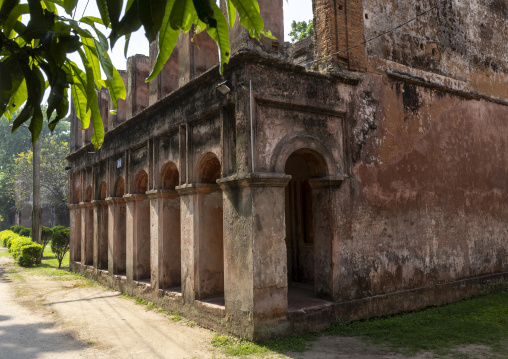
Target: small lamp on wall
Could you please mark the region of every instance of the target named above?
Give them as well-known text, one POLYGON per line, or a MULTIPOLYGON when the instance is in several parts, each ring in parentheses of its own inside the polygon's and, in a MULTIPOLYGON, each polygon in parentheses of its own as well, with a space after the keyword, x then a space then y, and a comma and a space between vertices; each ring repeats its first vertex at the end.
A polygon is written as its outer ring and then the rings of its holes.
POLYGON ((233 87, 232 83, 228 80, 227 80, 217 85, 216 89, 223 95, 225 95, 230 92, 233 88, 233 87))

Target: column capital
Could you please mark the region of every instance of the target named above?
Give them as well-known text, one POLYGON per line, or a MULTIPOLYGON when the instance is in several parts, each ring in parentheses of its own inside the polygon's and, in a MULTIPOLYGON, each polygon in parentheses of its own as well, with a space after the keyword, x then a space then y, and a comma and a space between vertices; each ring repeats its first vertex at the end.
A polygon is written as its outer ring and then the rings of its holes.
POLYGON ((322 177, 318 178, 313 178, 308 180, 309 184, 312 188, 322 188, 337 187, 341 185, 344 181, 345 179, 349 178, 349 176, 345 174, 338 174, 338 175, 322 177))
POLYGON ((158 199, 156 198, 167 199, 175 198, 179 195, 178 194, 177 190, 173 189, 158 189, 160 190, 155 190, 147 191, 146 194, 149 199, 158 199))
POLYGON ((179 195, 186 195, 198 193, 207 193, 216 191, 220 190, 220 189, 218 185, 214 183, 194 183, 190 184, 187 184, 180 186, 175 187, 175 188, 179 195))
POLYGON ((109 197, 104 200, 109 204, 121 204, 125 203, 125 199, 122 197, 109 197))
POLYGON ((127 194, 122 197, 128 202, 142 201, 146 199, 147 199, 147 195, 143 194, 127 194))
POLYGON ((84 208, 91 207, 92 205, 92 203, 90 202, 80 202, 77 206, 81 207, 79 208, 84 208))
POLYGON ((78 204, 74 203, 70 204, 68 204, 68 208, 71 210, 76 210, 74 209, 78 208, 78 204))
POLYGON ((266 173, 257 172, 259 173, 251 173, 244 175, 235 175, 223 178, 216 181, 223 190, 230 188, 243 187, 285 187, 289 182, 292 176, 284 174, 268 172, 266 173))

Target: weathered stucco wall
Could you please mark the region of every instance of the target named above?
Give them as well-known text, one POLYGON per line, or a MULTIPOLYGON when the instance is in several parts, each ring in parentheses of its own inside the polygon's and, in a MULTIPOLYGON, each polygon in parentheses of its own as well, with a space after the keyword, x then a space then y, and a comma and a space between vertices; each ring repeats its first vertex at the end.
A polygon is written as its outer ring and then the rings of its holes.
POLYGON ((355 115, 357 126, 353 132, 357 146, 351 176, 351 210, 350 214, 351 238, 340 245, 341 290, 337 294, 340 299, 352 299, 507 271, 508 265, 506 244, 508 211, 507 206, 508 156, 506 150, 508 142, 508 107, 481 100, 472 100, 404 82, 389 79, 385 76, 365 75, 357 92, 355 115), (370 116, 371 122, 361 121, 370 116))
MULTIPOLYGON (((436 9, 403 27, 367 44, 365 50, 370 59, 377 57, 406 65, 413 68, 429 71, 468 83, 475 91, 508 99, 508 93, 503 89, 508 79, 508 44, 505 40, 508 36, 508 3, 503 0, 472 0, 468 1, 450 0, 444 2, 436 9)), ((428 0, 413 2, 402 0, 363 0, 365 38, 370 39, 413 18, 418 14, 436 5, 438 2, 428 0)))

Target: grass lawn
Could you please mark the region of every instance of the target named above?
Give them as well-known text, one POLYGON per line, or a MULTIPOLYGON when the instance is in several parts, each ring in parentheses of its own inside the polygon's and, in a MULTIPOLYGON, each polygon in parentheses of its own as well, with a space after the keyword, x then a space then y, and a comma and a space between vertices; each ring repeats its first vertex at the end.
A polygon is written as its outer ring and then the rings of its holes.
POLYGON ((485 358, 508 358, 508 290, 493 294, 469 299, 448 305, 430 308, 416 312, 402 314, 388 317, 348 323, 338 322, 322 331, 276 339, 259 343, 254 343, 226 336, 216 335, 213 341, 213 345, 221 349, 224 354, 242 357, 248 355, 262 356, 269 354, 291 352, 303 352, 317 338, 324 335, 348 337, 360 337, 371 343, 381 344, 391 351, 411 356, 423 351, 430 351, 437 357, 464 358, 474 358, 467 354, 460 352, 458 348, 469 345, 479 345, 488 347, 485 358))
MULTIPOLYGON (((22 271, 25 273, 32 275, 37 275, 50 277, 55 280, 71 280, 81 277, 69 271, 69 253, 67 253, 62 261, 61 269, 58 269, 58 261, 54 253, 51 250, 49 243, 45 248, 44 253, 41 264, 37 266, 28 267, 24 267, 20 266, 16 263, 13 264, 13 269, 16 271, 22 271)), ((8 251, 1 251, 0 256, 5 257, 12 257, 8 251)))

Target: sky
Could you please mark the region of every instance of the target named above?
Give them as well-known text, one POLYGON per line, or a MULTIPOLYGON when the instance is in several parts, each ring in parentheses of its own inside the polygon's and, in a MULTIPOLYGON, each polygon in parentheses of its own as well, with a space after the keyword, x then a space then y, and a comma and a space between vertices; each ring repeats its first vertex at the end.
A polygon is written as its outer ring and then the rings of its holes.
MULTIPOLYGON (((291 29, 291 23, 293 20, 300 21, 307 21, 313 19, 312 8, 312 0, 283 0, 284 19, 285 41, 289 41, 290 38, 288 34, 291 29)), ((148 42, 144 35, 142 28, 132 35, 127 55, 132 56, 136 54, 141 54, 148 55, 149 47, 148 42)), ((124 39, 122 38, 116 43, 114 48, 109 52, 114 66, 118 69, 126 69, 126 60, 124 56, 124 39)), ((86 16, 92 16, 101 17, 96 5, 96 1, 79 0, 75 17, 77 19, 81 18, 83 14, 86 16)), ((78 64, 80 64, 79 56, 72 54, 70 57, 78 64)))

